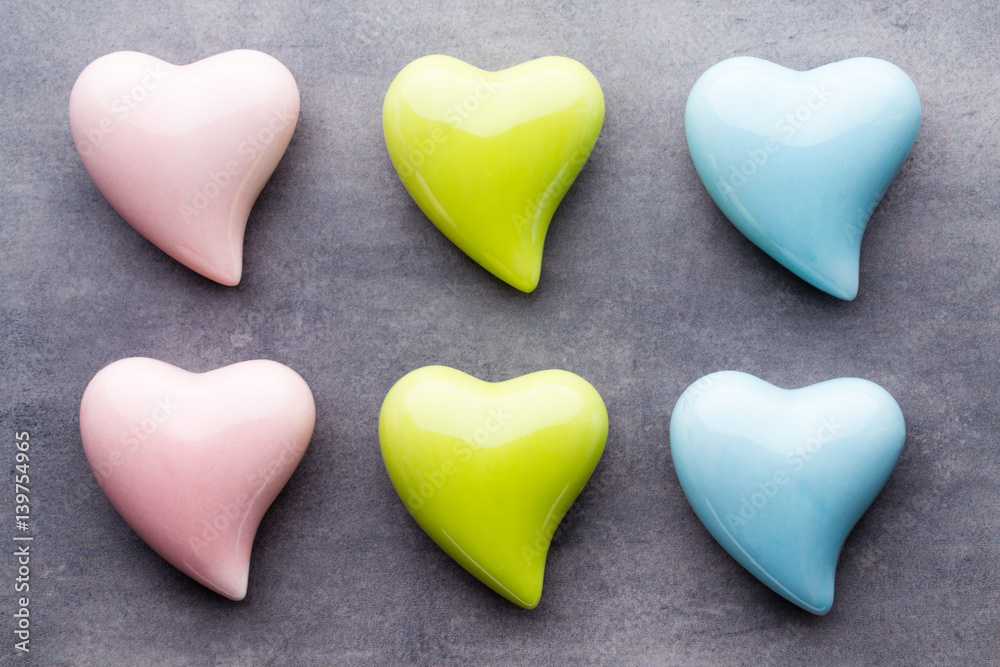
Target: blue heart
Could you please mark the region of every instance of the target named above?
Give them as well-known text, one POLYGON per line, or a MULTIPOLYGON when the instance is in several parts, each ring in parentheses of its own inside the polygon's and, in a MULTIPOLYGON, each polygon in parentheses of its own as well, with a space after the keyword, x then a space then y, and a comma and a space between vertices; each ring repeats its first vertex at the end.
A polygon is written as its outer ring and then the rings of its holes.
POLYGON ((739 57, 720 62, 701 75, 688 97, 685 118, 687 140, 697 172, 716 204, 742 233, 781 264, 811 284, 840 299, 851 300, 857 296, 861 238, 872 213, 900 169, 915 142, 922 112, 917 90, 907 75, 892 63, 872 58, 853 58, 801 73, 757 58, 739 57))
POLYGON ((886 482, 899 457, 905 437, 904 419, 897 403, 887 391, 870 381, 854 378, 835 379, 795 390, 784 390, 746 373, 723 371, 703 377, 685 390, 674 408, 670 425, 670 445, 674 466, 682 488, 697 516, 720 544, 749 571, 778 594, 814 614, 824 614, 832 607, 836 564, 846 537, 886 482))

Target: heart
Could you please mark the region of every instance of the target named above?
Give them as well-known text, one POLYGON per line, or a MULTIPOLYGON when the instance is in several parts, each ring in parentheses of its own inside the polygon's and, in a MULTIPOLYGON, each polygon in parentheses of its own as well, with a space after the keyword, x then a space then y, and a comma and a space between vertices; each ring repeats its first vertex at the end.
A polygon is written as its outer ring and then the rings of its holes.
POLYGON ((488 72, 447 56, 433 54, 407 64, 390 85, 383 105, 383 129, 390 158, 406 189, 434 225, 469 256, 500 279, 523 292, 532 292, 539 282, 544 241, 553 214, 589 156, 602 127, 605 107, 601 87, 593 75, 579 62, 563 57, 542 57, 499 72, 488 72))
POLYGON ((608 432, 607 410, 599 394, 586 380, 564 370, 547 370, 496 383, 486 382, 449 367, 431 366, 414 370, 395 383, 383 402, 379 420, 379 436, 384 463, 392 483, 413 518, 440 547, 480 581, 510 601, 531 610, 540 601, 546 556, 556 528, 590 477, 603 452, 608 432))
POLYGON ((750 240, 785 267, 814 286, 840 299, 853 300, 858 292, 860 245, 869 219, 913 147, 921 119, 921 104, 914 84, 904 72, 889 62, 871 58, 853 58, 800 73, 757 58, 737 57, 714 65, 697 80, 688 98, 685 117, 687 139, 695 167, 709 194, 729 220, 750 240))
POLYGON ((191 373, 152 358, 129 358, 112 363, 97 373, 85 390, 80 409, 81 436, 87 458, 99 484, 117 511, 144 541, 171 564, 206 587, 236 601, 246 596, 251 549, 261 518, 296 468, 309 442, 315 422, 315 404, 309 387, 297 373, 280 363, 264 360, 247 361, 204 373, 191 373))
POLYGON ((673 464, 684 493, 701 522, 732 557, 775 592, 806 610, 822 616, 833 604, 835 569, 845 539, 886 482, 899 457, 905 437, 904 419, 898 405, 889 393, 873 382, 855 378, 840 378, 789 391, 745 373, 726 371, 705 376, 689 387, 678 400, 670 421, 670 444, 673 464))
POLYGON ((242 274, 243 235, 252 206, 288 146, 298 118, 299 92, 293 76, 277 59, 257 51, 239 50, 216 55, 185 66, 176 66, 140 52, 118 52, 96 59, 80 74, 70 95, 69 114, 72 136, 87 172, 112 207, 143 236, 180 263, 223 285, 238 285, 242 274))

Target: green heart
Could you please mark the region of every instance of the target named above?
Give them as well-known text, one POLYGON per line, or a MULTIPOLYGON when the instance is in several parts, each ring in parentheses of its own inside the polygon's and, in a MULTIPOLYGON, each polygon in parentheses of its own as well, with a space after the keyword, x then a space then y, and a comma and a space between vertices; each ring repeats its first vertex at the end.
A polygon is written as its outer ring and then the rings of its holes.
POLYGON ((540 600, 547 551, 556 528, 592 474, 604 450, 608 432, 607 410, 598 392, 583 378, 563 370, 546 370, 499 383, 484 382, 451 367, 429 366, 410 372, 394 385, 383 402, 379 422, 379 435, 385 467, 396 490, 414 519, 441 548, 487 586, 523 608, 534 608, 540 600))
POLYGON ((600 84, 581 63, 564 57, 544 57, 498 72, 487 72, 449 56, 435 55, 413 60, 393 79, 383 105, 383 127, 390 158, 406 189, 435 226, 478 263, 505 282, 525 292, 532 292, 539 280, 544 241, 552 215, 592 151, 603 124, 605 106, 600 84))

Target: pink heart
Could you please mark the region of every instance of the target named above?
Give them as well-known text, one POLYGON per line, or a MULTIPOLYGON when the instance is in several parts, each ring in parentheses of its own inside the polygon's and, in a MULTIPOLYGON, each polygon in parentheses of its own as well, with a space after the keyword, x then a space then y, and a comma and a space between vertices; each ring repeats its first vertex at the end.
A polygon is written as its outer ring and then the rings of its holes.
POLYGON ((241 278, 244 229, 252 206, 283 154, 295 129, 299 110, 299 92, 292 74, 275 58, 250 49, 226 52, 185 66, 176 66, 138 52, 116 52, 93 61, 79 76, 70 96, 69 115, 72 135, 86 170, 109 203, 131 226, 166 253, 197 272, 224 285, 237 285, 241 278))
POLYGON ((162 557, 200 583, 231 599, 240 600, 246 595, 251 549, 261 518, 294 471, 309 442, 315 422, 315 403, 308 385, 294 370, 276 362, 264 360, 247 361, 201 374, 191 373, 152 358, 127 358, 104 367, 90 382, 81 401, 80 424, 84 451, 101 488, 126 522, 162 557))

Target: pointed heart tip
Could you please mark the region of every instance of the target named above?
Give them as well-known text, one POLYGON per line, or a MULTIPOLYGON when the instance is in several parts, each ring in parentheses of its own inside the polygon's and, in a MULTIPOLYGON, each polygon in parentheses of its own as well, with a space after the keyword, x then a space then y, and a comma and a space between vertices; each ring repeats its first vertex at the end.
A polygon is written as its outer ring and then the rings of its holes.
POLYGON ((192 270, 206 278, 222 285, 231 287, 239 284, 242 276, 242 247, 233 247, 227 257, 224 253, 220 258, 219 253, 211 254, 203 254, 195 251, 184 245, 168 253, 168 254, 192 270))
POLYGON ((235 601, 240 601, 244 599, 248 590, 249 566, 249 562, 236 566, 234 565, 231 571, 223 575, 218 579, 209 585, 210 588, 221 595, 235 601))
POLYGON ((824 594, 813 604, 808 603, 799 598, 793 599, 789 598, 790 601, 806 611, 818 616, 824 616, 831 610, 833 602, 833 589, 824 594))
POLYGON ((537 287, 540 281, 541 261, 541 257, 539 257, 536 265, 531 273, 510 273, 503 275, 496 273, 502 280, 513 287, 525 293, 532 293, 537 287))
POLYGON ((213 266, 210 271, 206 271, 203 275, 216 282, 222 285, 231 287, 236 286, 240 283, 242 276, 242 263, 241 258, 235 258, 233 263, 228 266, 213 266))
MULTIPOLYGON (((492 569, 485 569, 482 564, 469 558, 464 551, 453 552, 452 544, 437 542, 440 546, 471 574, 496 593, 511 602, 525 609, 535 609, 541 600, 544 572, 544 561, 545 555, 543 552, 541 566, 528 566, 525 570, 503 572, 492 569)), ((547 552, 548 544, 544 550, 547 552)))
POLYGON ((852 288, 840 286, 836 286, 826 290, 831 295, 839 299, 850 302, 856 299, 858 292, 858 287, 856 283, 852 288))
POLYGON ((237 286, 241 280, 242 275, 243 231, 246 223, 244 222, 238 234, 233 234, 230 240, 231 258, 228 266, 224 267, 220 267, 223 273, 224 280, 220 281, 222 285, 231 286, 237 286))
POLYGON ((513 284, 513 286, 520 291, 530 294, 536 289, 538 283, 539 282, 536 281, 529 283, 513 284))
POLYGON ((523 608, 528 610, 535 609, 540 602, 541 596, 541 586, 532 586, 530 590, 526 590, 514 591, 503 586, 503 584, 493 585, 490 581, 481 579, 485 583, 495 591, 508 600, 523 608))
POLYGON ((233 274, 230 274, 217 280, 221 285, 233 287, 236 286, 240 283, 241 279, 241 272, 239 271, 233 274))
POLYGON ((832 606, 832 598, 829 602, 818 608, 809 610, 814 614, 818 616, 824 616, 831 610, 832 606))
POLYGON ((850 269, 837 271, 834 275, 799 275, 816 287, 837 298, 849 302, 856 299, 859 289, 859 265, 856 259, 850 269))
POLYGON ((769 575, 761 576, 756 572, 750 571, 770 588, 787 600, 802 609, 818 616, 826 615, 831 609, 834 599, 834 581, 836 565, 836 559, 833 560, 833 569, 827 571, 821 570, 816 572, 806 581, 791 582, 794 576, 787 572, 781 579, 772 579, 769 575))
POLYGON ((846 284, 835 284, 830 286, 826 291, 833 296, 842 300, 850 302, 856 299, 858 292, 858 281, 856 278, 852 283, 846 284))

